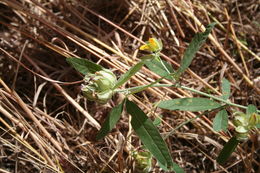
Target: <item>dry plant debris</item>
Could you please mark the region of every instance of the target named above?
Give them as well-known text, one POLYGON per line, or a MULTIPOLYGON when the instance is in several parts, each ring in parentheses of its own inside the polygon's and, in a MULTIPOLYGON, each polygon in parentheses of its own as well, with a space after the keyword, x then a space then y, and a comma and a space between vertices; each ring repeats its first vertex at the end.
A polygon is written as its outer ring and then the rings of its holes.
MULTIPOLYGON (((197 54, 189 69, 181 78, 181 84, 205 92, 220 96, 220 82, 225 76, 232 84, 231 102, 243 105, 254 104, 259 108, 260 102, 260 56, 260 4, 258 0, 240 1, 234 0, 228 1, 178 0, 143 0, 139 1, 113 0, 108 1, 96 0, 0 0, 0 135, 0 172, 74 172, 139 172, 138 164, 133 156, 133 151, 142 151, 141 144, 129 125, 129 116, 123 116, 117 126, 109 136, 99 142, 94 139, 97 132, 111 108, 119 102, 120 96, 115 97, 109 104, 101 105, 85 100, 79 90, 83 77, 66 63, 66 57, 77 57, 86 58, 113 70, 119 76, 124 73, 136 62, 142 53, 138 48, 149 38, 153 36, 162 40, 164 46, 162 58, 173 65, 177 69, 184 51, 194 34, 203 31, 208 23, 217 22, 214 32, 197 54)), ((215 115, 211 113, 183 126, 166 140, 174 160, 187 172, 260 172, 259 131, 252 135, 250 140, 242 144, 225 165, 221 166, 217 164, 215 160, 224 143, 230 138, 231 134, 222 132, 217 134, 212 128, 212 121, 215 115)), ((154 118, 162 114, 162 123, 159 128, 162 134, 168 132, 182 123, 195 117, 196 113, 154 109, 153 102, 173 98, 192 97, 196 94, 181 89, 163 88, 150 88, 144 92, 136 94, 133 100, 154 118)), ((131 79, 127 86, 143 85, 155 80, 159 77, 144 67, 141 72, 131 79)), ((151 172, 164 172, 155 164, 151 172)), ((230 109, 230 120, 234 110, 230 109)), ((232 123, 229 129, 232 133, 232 123)), ((165 80, 166 85, 170 81, 165 80)))

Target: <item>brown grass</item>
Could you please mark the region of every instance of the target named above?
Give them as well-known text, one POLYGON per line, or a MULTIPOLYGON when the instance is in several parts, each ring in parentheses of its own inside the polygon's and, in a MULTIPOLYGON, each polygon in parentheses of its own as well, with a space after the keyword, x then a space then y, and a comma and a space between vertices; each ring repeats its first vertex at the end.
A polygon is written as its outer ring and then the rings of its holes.
MULTIPOLYGON (((137 48, 151 36, 162 39, 164 46, 161 57, 170 63, 177 69, 185 49, 195 33, 204 31, 205 25, 214 21, 218 23, 206 43, 197 54, 190 68, 181 78, 182 84, 217 96, 221 95, 220 81, 225 77, 232 83, 232 95, 230 100, 235 103, 243 105, 253 104, 259 107, 260 84, 259 57, 260 27, 259 2, 255 0, 250 0, 246 2, 216 0, 212 1, 196 1, 146 0, 140 1, 112 0, 108 1, 96 0, 26 0, 0 0, 0 7, 0 112, 0 172, 106 172, 138 172, 138 164, 133 157, 133 151, 142 151, 140 139, 133 133, 128 115, 124 114, 115 128, 104 140, 96 141, 95 135, 109 112, 120 100, 120 96, 115 97, 112 101, 105 105, 99 105, 83 98, 80 92, 80 85, 83 77, 66 63, 65 57, 77 57, 86 58, 113 70, 119 77, 137 62, 142 53, 137 48)), ((174 160, 187 172, 260 172, 259 139, 259 130, 252 134, 250 140, 241 144, 236 153, 222 166, 218 165, 215 160, 224 143, 230 138, 233 132, 232 123, 228 133, 216 133, 212 128, 212 123, 215 113, 211 113, 180 128, 166 140, 174 160)), ((183 97, 196 97, 196 94, 181 89, 171 88, 151 88, 131 98, 153 118, 163 115, 163 121, 159 128, 161 133, 169 132, 182 123, 196 117, 197 113, 174 111, 167 111, 154 108, 153 103, 160 100, 183 97)), ((148 84, 159 77, 144 67, 124 87, 148 84)), ((151 172, 163 172, 155 163, 151 172)), ((228 110, 232 120, 232 112, 239 109, 231 106, 228 110)), ((164 83, 172 83, 164 79, 164 83)))

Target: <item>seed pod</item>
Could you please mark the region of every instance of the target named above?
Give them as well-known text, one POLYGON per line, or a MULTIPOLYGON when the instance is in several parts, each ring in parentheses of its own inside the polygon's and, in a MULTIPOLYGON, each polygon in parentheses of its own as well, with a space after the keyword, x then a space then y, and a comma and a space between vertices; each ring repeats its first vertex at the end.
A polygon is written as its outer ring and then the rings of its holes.
POLYGON ((96 75, 93 80, 96 84, 97 85, 99 90, 102 91, 113 88, 114 87, 117 80, 115 75, 110 70, 104 69, 104 70, 96 72, 96 75))
POLYGON ((236 127, 235 132, 236 130, 236 136, 238 140, 246 140, 248 137, 249 130, 245 127, 241 126, 237 126, 239 127, 236 127))
POLYGON ((235 115, 233 122, 236 127, 235 129, 236 133, 236 135, 237 139, 242 140, 246 140, 248 136, 250 130, 256 127, 260 120, 260 118, 258 114, 256 113, 246 114, 241 112, 237 112, 233 114, 235 115))
POLYGON ((248 120, 247 116, 243 113, 242 112, 239 112, 235 113, 234 121, 233 122, 235 126, 248 126, 248 120))
POLYGON ((97 94, 97 100, 95 100, 99 103, 104 104, 108 102, 112 97, 113 95, 113 91, 109 89, 110 90, 106 90, 102 92, 98 93, 97 94))
POLYGON ((112 89, 115 85, 117 81, 116 76, 111 71, 107 69, 103 69, 103 70, 97 72, 93 74, 88 74, 85 76, 85 80, 86 84, 82 86, 82 90, 84 97, 92 101, 95 101, 103 104, 108 102, 112 97, 114 92, 112 89))
POLYGON ((253 128, 257 123, 257 114, 256 113, 252 113, 249 118, 248 122, 249 124, 249 128, 253 128))
POLYGON ((86 85, 85 87, 83 84, 81 91, 82 89, 83 96, 87 98, 87 99, 91 101, 95 101, 96 100, 96 96, 95 89, 94 87, 88 86, 86 85))

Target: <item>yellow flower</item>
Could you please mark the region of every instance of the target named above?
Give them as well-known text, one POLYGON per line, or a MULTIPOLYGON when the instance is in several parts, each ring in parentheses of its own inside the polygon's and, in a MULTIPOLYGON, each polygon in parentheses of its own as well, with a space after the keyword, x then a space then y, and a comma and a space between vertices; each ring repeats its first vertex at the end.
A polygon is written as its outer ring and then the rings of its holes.
POLYGON ((162 50, 162 43, 160 39, 158 40, 155 38, 149 38, 148 42, 146 42, 146 44, 141 46, 139 49, 141 50, 145 50, 153 52, 158 52, 162 50))

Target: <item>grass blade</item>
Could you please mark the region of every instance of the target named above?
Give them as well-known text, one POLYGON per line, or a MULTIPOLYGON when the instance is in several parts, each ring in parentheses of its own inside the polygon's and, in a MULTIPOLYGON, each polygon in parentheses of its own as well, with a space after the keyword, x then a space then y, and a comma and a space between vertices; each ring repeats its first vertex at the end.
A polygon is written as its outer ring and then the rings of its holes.
POLYGON ((218 132, 218 131, 222 131, 220 130, 226 131, 228 126, 228 114, 226 110, 224 108, 223 110, 219 111, 213 121, 213 129, 218 132))
POLYGON ((184 55, 179 68, 176 73, 177 78, 178 77, 188 68, 191 63, 193 58, 198 50, 199 50, 201 46, 205 41, 213 28, 215 24, 216 23, 210 23, 206 28, 205 32, 201 33, 197 33, 192 40, 188 47, 184 53, 184 55))
POLYGON ((158 107, 170 110, 174 110, 191 111, 203 111, 217 108, 221 106, 220 104, 211 100, 204 98, 181 98, 177 99, 174 99, 160 102, 158 105, 158 107))
POLYGON ((124 99, 124 101, 120 103, 120 104, 113 108, 109 114, 109 115, 102 126, 96 137, 97 140, 99 140, 106 136, 114 127, 120 118, 121 113, 122 113, 125 101, 124 99))
POLYGON ((93 62, 86 59, 79 58, 75 58, 71 57, 72 58, 66 58, 66 61, 73 66, 76 70, 84 75, 86 75, 88 73, 96 73, 94 72, 99 71, 103 69, 103 67, 93 62))
POLYGON ((173 162, 165 141, 163 140, 159 132, 153 123, 139 107, 134 103, 128 100, 126 102, 126 107, 127 111, 132 117, 131 125, 137 134, 140 138, 142 142, 145 146, 153 155, 158 161, 160 164, 167 168, 169 168, 173 166, 173 162))

